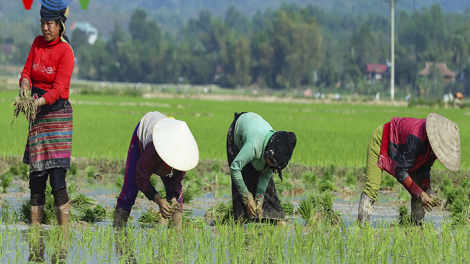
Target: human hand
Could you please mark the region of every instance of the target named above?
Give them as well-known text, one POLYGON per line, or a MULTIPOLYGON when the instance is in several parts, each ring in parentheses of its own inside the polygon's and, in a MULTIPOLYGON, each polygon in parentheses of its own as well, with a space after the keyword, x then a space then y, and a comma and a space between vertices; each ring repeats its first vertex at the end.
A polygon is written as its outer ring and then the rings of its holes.
POLYGON ((29 79, 23 78, 21 82, 20 89, 20 97, 25 97, 29 95, 30 91, 30 84, 28 80, 29 79))
POLYGON ((432 211, 432 201, 431 199, 426 192, 423 191, 419 197, 421 200, 421 204, 424 210, 427 210, 428 212, 432 211))
POLYGON ((166 199, 162 198, 159 194, 156 194, 154 200, 159 206, 160 210, 160 212, 163 218, 169 218, 171 215, 171 208, 169 204, 166 199))
POLYGON ((256 200, 256 213, 260 218, 263 214, 262 203, 260 200, 256 200))
POLYGON ((435 198, 435 196, 433 190, 430 188, 429 188, 425 191, 426 193, 430 198, 431 200, 435 198))

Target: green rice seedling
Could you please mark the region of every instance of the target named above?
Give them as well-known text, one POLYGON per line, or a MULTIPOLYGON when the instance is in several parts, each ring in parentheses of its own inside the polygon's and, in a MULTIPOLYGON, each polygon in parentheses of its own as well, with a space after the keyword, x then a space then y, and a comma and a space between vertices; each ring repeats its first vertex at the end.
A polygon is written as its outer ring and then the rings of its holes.
POLYGON ((138 222, 142 223, 151 224, 155 224, 159 223, 162 219, 161 213, 158 211, 157 211, 151 207, 149 207, 148 210, 139 217, 138 222))
POLYGON ((309 196, 306 200, 302 201, 299 208, 299 212, 305 220, 307 226, 311 226, 315 223, 321 223, 329 225, 343 225, 340 214, 333 210, 333 196, 328 191, 323 193, 309 196))
POLYGON ((382 177, 381 184, 381 188, 390 187, 390 188, 394 188, 397 181, 394 177, 387 173, 384 173, 386 174, 382 177))
POLYGON ((469 194, 468 190, 461 187, 457 188, 449 187, 447 187, 445 188, 446 192, 443 192, 446 199, 445 208, 450 208, 450 207, 455 201, 460 200, 468 200, 469 198, 469 194))
POLYGON ((97 220, 98 219, 96 215, 94 210, 92 208, 88 207, 83 210, 83 214, 80 218, 81 221, 84 221, 90 223, 95 223, 97 220))
POLYGON ((345 180, 345 184, 350 187, 355 188, 356 184, 356 178, 353 170, 348 170, 347 174, 346 172, 345 180))
POLYGON ((20 206, 19 218, 19 222, 20 221, 27 223, 31 223, 31 205, 29 200, 23 200, 20 206))
POLYGON ((121 190, 123 186, 124 182, 124 176, 123 176, 120 175, 116 177, 115 186, 119 189, 117 190, 121 190))
POLYGON ((187 217, 184 213, 183 215, 183 225, 187 228, 192 228, 199 229, 201 230, 205 228, 206 224, 206 222, 200 217, 187 217))
POLYGON ((467 226, 469 225, 470 221, 470 201, 467 199, 458 199, 454 201, 450 207, 451 214, 452 220, 452 225, 467 226))
POLYGON ((49 183, 46 186, 45 196, 46 194, 46 202, 44 206, 43 223, 46 224, 51 224, 53 220, 56 220, 57 218, 55 213, 55 209, 54 198, 52 194, 51 195, 52 188, 49 183))
POLYGON ((403 226, 411 226, 412 222, 411 221, 411 216, 408 211, 407 207, 403 205, 401 205, 398 210, 398 214, 397 219, 399 224, 403 226))
POLYGON ((3 223, 8 224, 12 224, 18 222, 18 213, 14 210, 13 209, 9 201, 4 201, 1 207, 0 212, 0 219, 3 223))
POLYGON ((150 179, 149 180, 152 185, 152 186, 156 186, 157 184, 157 176, 155 175, 151 175, 150 179))
POLYGON ((29 166, 23 163, 20 163, 20 178, 24 181, 29 181, 29 166))
POLYGON ((73 200, 73 198, 76 193, 77 187, 76 182, 71 182, 67 188, 68 194, 73 200))
POLYGON ((216 175, 217 183, 218 186, 222 186, 229 187, 231 186, 231 177, 232 176, 228 175, 222 173, 220 173, 216 175))
POLYGON ((28 122, 31 123, 35 120, 36 114, 36 110, 34 106, 34 100, 32 97, 28 96, 24 96, 20 97, 17 97, 15 101, 12 103, 11 107, 14 107, 14 113, 12 117, 11 124, 13 124, 14 120, 17 119, 17 118, 20 113, 24 114, 28 122))
POLYGON ((70 168, 68 172, 68 173, 73 176, 76 176, 78 172, 78 167, 76 163, 72 163, 70 164, 70 168))
POLYGON ((0 184, 2 191, 2 193, 6 193, 7 192, 7 188, 9 188, 13 179, 13 177, 11 173, 8 172, 0 176, 1 183, 0 184))
POLYGON ((400 188, 399 191, 398 196, 399 200, 404 201, 410 201, 411 199, 411 197, 408 191, 407 192, 404 188, 400 188))
POLYGON ((335 190, 335 186, 334 186, 333 182, 332 182, 328 180, 324 180, 323 177, 318 186, 318 190, 321 192, 333 191, 335 190))
POLYGON ((294 208, 293 204, 289 201, 283 201, 281 200, 280 202, 285 214, 286 215, 290 216, 294 214, 294 208))
POLYGON ((107 213, 106 209, 100 205, 98 203, 93 209, 93 211, 96 216, 96 217, 98 220, 102 220, 106 219, 107 213))
POLYGON ((187 184, 183 186, 182 195, 184 204, 185 203, 190 204, 194 198, 197 191, 195 188, 198 188, 190 183, 187 183, 187 184))
POLYGON ((123 167, 119 170, 118 174, 119 172, 120 175, 124 175, 125 173, 125 169, 127 168, 123 167))
POLYGON ((277 192, 280 194, 286 190, 289 190, 293 188, 293 185, 286 179, 281 180, 279 177, 274 177, 274 181, 276 188, 277 192))
POLYGON ((12 175, 16 176, 19 176, 20 174, 20 170, 15 166, 11 166, 9 167, 9 171, 12 175))
POLYGON ((307 185, 308 186, 315 187, 315 186, 317 182, 317 176, 311 172, 306 172, 301 175, 301 176, 303 183, 307 185))
POLYGON ((220 161, 216 161, 212 166, 212 172, 220 172, 222 169, 222 165, 220 161))
POLYGON ((94 178, 95 174, 96 176, 96 171, 94 167, 93 166, 89 166, 85 169, 86 177, 89 178, 94 178))
POLYGON ((309 197, 308 199, 301 201, 298 211, 302 217, 305 221, 306 222, 306 226, 311 226, 313 223, 315 210, 314 205, 309 197))
POLYGON ((84 206, 88 206, 93 204, 96 202, 92 197, 88 197, 81 193, 80 193, 76 195, 72 201, 71 199, 71 204, 74 204, 72 205, 80 207, 84 206))
POLYGON ((229 221, 234 219, 232 218, 233 212, 233 204, 232 200, 230 200, 226 203, 222 201, 218 202, 215 207, 212 207, 207 210, 204 215, 204 219, 209 222, 209 221, 213 221, 217 223, 227 224, 229 221))

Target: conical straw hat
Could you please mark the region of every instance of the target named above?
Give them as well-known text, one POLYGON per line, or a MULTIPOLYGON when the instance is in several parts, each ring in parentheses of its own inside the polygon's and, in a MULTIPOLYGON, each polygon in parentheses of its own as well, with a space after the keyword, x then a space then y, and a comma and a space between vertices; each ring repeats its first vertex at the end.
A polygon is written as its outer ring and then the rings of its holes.
POLYGON ((197 144, 186 122, 169 118, 163 118, 156 123, 153 129, 153 143, 158 154, 166 164, 175 169, 181 171, 188 171, 197 166, 199 159, 199 152, 197 144))
POLYGON ((428 138, 434 153, 441 163, 444 166, 451 171, 459 171, 461 160, 461 148, 459 130, 457 124, 441 115, 435 113, 431 113, 427 116, 426 123, 426 129, 428 138))

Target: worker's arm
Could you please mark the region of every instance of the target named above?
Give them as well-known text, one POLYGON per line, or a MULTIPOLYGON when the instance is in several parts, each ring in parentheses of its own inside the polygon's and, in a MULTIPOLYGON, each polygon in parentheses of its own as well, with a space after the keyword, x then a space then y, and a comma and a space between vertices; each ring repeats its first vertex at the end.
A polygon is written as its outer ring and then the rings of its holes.
POLYGON ((273 174, 273 173, 272 169, 267 169, 262 171, 258 180, 258 182, 256 194, 256 200, 261 202, 262 205, 263 203, 266 190, 266 189, 273 174))

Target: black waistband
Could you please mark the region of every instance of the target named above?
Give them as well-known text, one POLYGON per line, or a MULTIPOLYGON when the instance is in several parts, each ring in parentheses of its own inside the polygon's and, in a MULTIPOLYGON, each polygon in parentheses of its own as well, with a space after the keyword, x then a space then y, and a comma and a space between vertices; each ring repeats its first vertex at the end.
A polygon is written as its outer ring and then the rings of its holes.
MULTIPOLYGON (((41 111, 37 114, 45 115, 43 114, 47 114, 52 111, 57 111, 62 109, 66 109, 64 108, 71 103, 68 102, 68 100, 60 98, 55 103, 51 105, 47 105, 41 106, 41 111)), ((43 96, 47 91, 44 90, 36 87, 32 87, 32 92, 31 90, 32 95, 36 94, 39 98, 43 96)))

